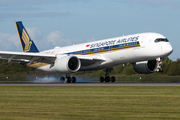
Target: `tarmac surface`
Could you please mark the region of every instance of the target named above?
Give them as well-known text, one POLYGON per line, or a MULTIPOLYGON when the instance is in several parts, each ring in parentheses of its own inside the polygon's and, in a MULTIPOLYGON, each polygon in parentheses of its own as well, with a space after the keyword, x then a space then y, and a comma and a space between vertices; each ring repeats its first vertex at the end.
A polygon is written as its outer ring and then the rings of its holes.
POLYGON ((93 82, 95 83, 89 82, 90 83, 84 82, 86 83, 80 82, 82 83, 0 83, 0 86, 38 86, 53 87, 69 86, 180 86, 180 83, 121 83, 117 82, 113 83, 103 83, 93 82))

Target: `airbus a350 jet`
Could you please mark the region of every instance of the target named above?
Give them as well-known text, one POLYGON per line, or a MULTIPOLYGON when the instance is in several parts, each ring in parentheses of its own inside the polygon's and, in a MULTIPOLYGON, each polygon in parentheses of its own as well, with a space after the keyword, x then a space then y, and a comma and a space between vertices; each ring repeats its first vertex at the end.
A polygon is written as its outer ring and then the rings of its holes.
POLYGON ((139 73, 146 74, 152 73, 158 71, 162 69, 160 64, 160 61, 172 53, 173 49, 168 39, 164 36, 160 34, 156 33, 143 33, 130 35, 119 37, 90 42, 64 47, 56 47, 52 49, 40 52, 26 30, 21 21, 15 22, 17 29, 18 33, 22 47, 23 52, 19 52, 1 51, 0 52, 1 59, 5 59, 9 62, 13 61, 17 61, 22 64, 44 71, 49 72, 56 72, 61 73, 67 76, 59 78, 67 83, 73 82, 72 83, 76 82, 76 77, 71 77, 70 74, 77 72, 83 72, 99 70, 103 69, 105 71, 105 75, 100 77, 100 82, 115 82, 115 77, 113 76, 110 77, 109 74, 115 65, 116 66, 122 64, 132 63, 135 71, 139 73))

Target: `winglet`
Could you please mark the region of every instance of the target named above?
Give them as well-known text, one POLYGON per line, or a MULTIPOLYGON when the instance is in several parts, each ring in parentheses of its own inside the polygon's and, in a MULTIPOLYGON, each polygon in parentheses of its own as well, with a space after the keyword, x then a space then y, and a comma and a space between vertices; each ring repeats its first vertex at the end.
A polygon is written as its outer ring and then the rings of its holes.
POLYGON ((17 30, 21 44, 23 52, 39 52, 39 51, 34 43, 27 32, 21 21, 19 21, 14 24, 16 24, 17 30))

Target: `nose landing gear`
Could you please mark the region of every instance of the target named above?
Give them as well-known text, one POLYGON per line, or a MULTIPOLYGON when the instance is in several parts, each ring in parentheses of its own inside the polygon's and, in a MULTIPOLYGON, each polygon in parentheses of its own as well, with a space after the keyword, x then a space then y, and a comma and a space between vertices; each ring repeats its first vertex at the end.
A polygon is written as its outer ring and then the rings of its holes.
POLYGON ((156 59, 157 63, 157 67, 156 71, 159 72, 163 72, 162 63, 163 59, 158 58, 156 59))

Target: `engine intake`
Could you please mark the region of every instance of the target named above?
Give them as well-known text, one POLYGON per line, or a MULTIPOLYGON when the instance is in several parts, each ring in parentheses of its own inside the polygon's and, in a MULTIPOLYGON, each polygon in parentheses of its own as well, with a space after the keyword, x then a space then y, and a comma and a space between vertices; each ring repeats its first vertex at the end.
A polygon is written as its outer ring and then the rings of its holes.
POLYGON ((77 60, 80 60, 76 57, 71 57, 68 62, 68 68, 72 71, 76 71, 78 69, 79 65, 80 62, 77 60))
POLYGON ((81 65, 81 63, 79 59, 75 56, 65 56, 63 57, 57 58, 57 60, 56 60, 54 65, 56 70, 57 71, 61 73, 67 73, 65 74, 69 73, 76 72, 80 69, 81 65))
POLYGON ((133 67, 136 72, 143 74, 147 74, 151 73, 156 72, 158 66, 158 62, 155 60, 149 60, 151 61, 147 61, 137 62, 133 64, 133 67))

